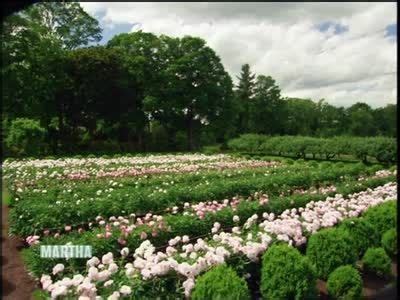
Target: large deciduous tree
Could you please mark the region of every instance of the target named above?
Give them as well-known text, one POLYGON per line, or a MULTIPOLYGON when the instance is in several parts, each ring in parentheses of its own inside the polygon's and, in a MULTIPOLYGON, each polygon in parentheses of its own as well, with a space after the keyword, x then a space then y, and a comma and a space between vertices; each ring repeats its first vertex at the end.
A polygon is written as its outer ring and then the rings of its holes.
POLYGON ((179 51, 182 55, 169 65, 166 71, 167 81, 169 84, 168 89, 174 97, 174 101, 170 103, 176 117, 182 120, 187 132, 188 149, 193 150, 195 146, 195 132, 219 119, 223 118, 224 114, 224 109, 231 103, 231 97, 232 83, 230 78, 220 61, 220 59, 211 48, 207 46, 203 39, 186 36, 180 40, 179 51))

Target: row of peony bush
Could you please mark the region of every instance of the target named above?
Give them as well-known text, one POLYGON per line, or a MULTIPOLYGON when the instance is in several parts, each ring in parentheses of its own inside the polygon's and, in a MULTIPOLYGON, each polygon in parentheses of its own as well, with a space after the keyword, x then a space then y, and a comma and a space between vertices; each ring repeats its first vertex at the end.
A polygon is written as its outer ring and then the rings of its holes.
MULTIPOLYGON (((182 236, 200 236, 207 235, 212 224, 219 222, 223 228, 229 228, 243 224, 250 217, 255 214, 270 213, 277 215, 288 209, 301 207, 312 201, 318 201, 326 199, 326 194, 313 194, 293 195, 286 197, 276 196, 261 204, 257 199, 261 198, 265 199, 261 193, 256 193, 252 201, 242 201, 235 210, 228 207, 214 213, 209 213, 202 220, 196 216, 184 215, 153 215, 149 214, 142 218, 126 217, 112 217, 107 221, 100 217, 96 218, 100 228, 96 228, 82 232, 72 232, 64 236, 58 234, 48 237, 43 237, 42 243, 47 245, 52 244, 63 244, 71 242, 75 244, 91 244, 93 248, 93 255, 99 255, 110 251, 116 254, 123 247, 134 249, 138 247, 144 239, 150 239, 157 248, 167 244, 170 239, 177 235, 182 236)), ((27 241, 36 246, 24 252, 29 270, 37 275, 49 271, 48 259, 41 259, 39 253, 39 243, 41 236, 29 236, 27 241)), ((382 178, 372 178, 361 183, 356 180, 348 180, 337 184, 336 192, 346 196, 352 193, 379 186, 394 180, 394 176, 382 178)), ((80 265, 80 260, 71 259, 67 264, 76 270, 80 265)), ((63 260, 55 259, 50 262, 54 264, 63 260)), ((327 194, 333 196, 335 192, 330 192, 327 194)))
MULTIPOLYGON (((387 228, 396 224, 396 207, 394 202, 389 202, 369 209, 365 215, 359 218, 349 218, 335 228, 322 230, 311 237, 307 246, 307 255, 303 256, 298 250, 287 245, 279 243, 271 246, 263 256, 262 263, 260 290, 264 299, 313 299, 317 298, 316 280, 319 276, 317 262, 328 257, 327 263, 332 265, 333 271, 329 273, 327 284, 327 290, 332 299, 361 299, 362 281, 359 271, 352 266, 362 255, 357 255, 359 248, 359 241, 366 238, 371 242, 370 246, 378 245, 377 240, 368 239, 368 232, 361 230, 354 233, 354 229, 376 229, 370 222, 370 218, 381 221, 387 228), (319 247, 318 251, 328 251, 327 255, 316 258, 312 248, 319 247), (349 260, 349 251, 356 254, 349 260), (347 250, 342 243, 343 239, 347 242, 347 250), (336 241, 341 242, 341 247, 336 247, 336 241), (385 221, 381 218, 384 214, 385 221), (352 225, 350 230, 348 224, 352 225)), ((193 299, 250 299, 250 292, 245 281, 231 268, 223 264, 208 271, 197 279, 191 297, 193 299)), ((372 272, 378 275, 386 275, 391 273, 391 260, 382 248, 368 248, 362 258, 362 267, 364 271, 372 272)), ((395 227, 384 233, 395 232, 395 227)), ((382 236, 382 246, 384 240, 382 236)))
MULTIPOLYGON (((124 246, 127 242, 126 237, 128 233, 137 236, 137 240, 145 238, 150 235, 154 237, 159 235, 159 232, 164 231, 164 233, 160 236, 164 236, 165 231, 172 235, 175 232, 201 234, 204 229, 208 226, 198 220, 193 220, 192 216, 196 216, 200 219, 204 219, 207 213, 212 213, 215 215, 208 215, 205 222, 209 224, 218 221, 226 225, 232 225, 231 222, 232 217, 235 213, 239 214, 242 218, 246 218, 255 213, 266 210, 272 210, 278 213, 288 206, 301 206, 304 202, 323 198, 324 194, 332 194, 336 191, 336 187, 330 184, 325 187, 321 186, 317 189, 312 186, 309 190, 297 189, 286 190, 273 198, 270 202, 268 195, 257 192, 249 197, 234 197, 231 199, 226 199, 220 202, 216 201, 191 205, 189 203, 185 203, 182 209, 182 214, 175 215, 180 209, 176 206, 171 209, 166 210, 173 214, 164 216, 149 213, 142 217, 136 217, 134 213, 125 217, 119 216, 118 218, 113 216, 108 220, 98 215, 88 228, 91 229, 102 226, 107 230, 101 233, 98 232, 95 236, 107 238, 116 236, 115 231, 119 234, 118 242, 124 246), (289 198, 283 197, 285 193, 293 195, 289 198), (306 197, 300 197, 306 193, 306 197)), ((379 176, 373 175, 368 178, 363 178, 364 182, 362 185, 358 180, 348 179, 340 184, 340 189, 345 194, 366 188, 367 186, 378 185, 393 179, 392 173, 378 171, 379 176)), ((68 224, 64 229, 66 233, 70 234, 75 232, 89 234, 93 233, 86 233, 83 227, 74 228, 68 224)), ((41 233, 45 236, 53 235, 56 239, 62 233, 58 230, 51 231, 47 229, 41 233)), ((38 244, 39 235, 27 237, 28 244, 38 244)), ((129 244, 132 245, 130 239, 129 244)))
POLYGON ((91 167, 96 166, 100 168, 112 165, 135 165, 176 163, 181 162, 221 161, 229 158, 229 156, 222 154, 207 155, 198 153, 192 154, 182 154, 178 155, 174 154, 138 156, 125 156, 110 158, 99 157, 75 158, 42 159, 23 159, 19 160, 7 159, 3 162, 3 167, 6 169, 19 169, 28 167, 37 168, 54 168, 59 167, 63 168, 72 167, 81 167, 86 166, 91 167))
POLYGON ((204 170, 231 170, 245 168, 269 167, 280 164, 275 161, 262 161, 238 159, 232 159, 228 157, 220 161, 210 160, 212 161, 183 162, 164 164, 142 165, 124 165, 118 166, 112 165, 105 167, 96 165, 90 166, 77 166, 73 165, 65 167, 49 168, 33 168, 31 167, 18 169, 12 168, 5 168, 5 173, 4 178, 15 182, 21 186, 27 184, 31 185, 41 180, 46 180, 48 181, 56 179, 63 180, 69 179, 74 180, 87 180, 91 178, 112 178, 131 177, 146 176, 164 174, 175 174, 192 173, 204 170))
POLYGON ((228 142, 228 146, 232 149, 237 151, 256 152, 261 152, 269 154, 290 156, 306 158, 306 154, 311 154, 314 158, 318 156, 328 160, 341 155, 351 155, 365 163, 369 157, 373 157, 378 161, 384 163, 393 163, 397 161, 397 144, 395 138, 381 137, 350 137, 344 136, 329 138, 322 138, 299 136, 277 136, 273 137, 269 136, 253 134, 245 134, 237 138, 233 139, 228 142))
POLYGON ((160 295, 183 292, 188 297, 196 284, 195 277, 212 267, 223 263, 234 256, 242 256, 252 261, 258 261, 260 255, 273 243, 279 241, 299 246, 305 244, 308 235, 313 234, 322 228, 331 227, 347 218, 356 217, 366 211, 369 207, 377 205, 397 197, 397 184, 391 183, 374 189, 351 195, 346 199, 339 195, 329 197, 324 201, 310 202, 305 207, 285 210, 280 216, 276 217, 272 214, 265 214, 261 223, 257 222, 261 217, 254 215, 246 221, 242 227, 234 227, 231 233, 225 232, 220 232, 221 227, 220 223, 215 223, 211 232, 215 235, 209 240, 198 239, 193 245, 188 238, 178 236, 170 240, 170 246, 164 251, 157 251, 150 241, 144 241, 133 253, 133 263, 129 262, 129 248, 124 249, 120 252, 125 258, 120 261, 115 261, 112 253, 105 254, 101 260, 95 257, 87 261, 88 271, 83 274, 75 274, 72 278, 62 277, 64 265, 56 265, 53 270, 53 276, 43 275, 41 279, 44 289, 54 297, 65 295, 77 295, 87 297, 94 297, 98 295, 115 299, 122 294, 129 294, 133 297, 160 295), (183 290, 171 288, 174 281, 177 286, 183 286, 183 290), (164 290, 168 286, 168 293, 164 290))
POLYGON ((288 167, 271 175, 263 173, 254 173, 254 176, 240 176, 236 178, 226 177, 225 179, 211 182, 206 179, 196 184, 178 184, 167 187, 162 187, 129 185, 116 188, 101 189, 96 191, 97 186, 76 185, 73 192, 59 187, 42 193, 28 191, 21 196, 17 195, 19 199, 10 212, 11 232, 18 235, 26 236, 51 228, 63 228, 67 225, 76 225, 91 221, 99 215, 104 214, 105 218, 113 215, 144 214, 151 212, 163 212, 167 207, 180 206, 186 202, 195 203, 206 200, 213 200, 240 195, 249 195, 258 191, 267 191, 271 195, 280 193, 284 187, 290 187, 307 188, 317 183, 330 182, 337 180, 345 176, 355 176, 377 170, 373 167, 366 167, 359 164, 350 164, 339 167, 333 164, 331 168, 325 169, 308 166, 301 169, 288 167))

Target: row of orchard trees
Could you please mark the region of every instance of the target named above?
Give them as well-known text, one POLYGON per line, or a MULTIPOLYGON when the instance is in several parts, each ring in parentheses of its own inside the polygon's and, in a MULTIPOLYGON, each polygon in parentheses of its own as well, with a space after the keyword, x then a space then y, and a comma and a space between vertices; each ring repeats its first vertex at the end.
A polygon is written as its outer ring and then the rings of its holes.
POLYGON ((397 144, 395 138, 383 137, 359 137, 341 136, 329 138, 321 138, 302 136, 270 136, 254 134, 245 134, 237 138, 230 140, 228 143, 229 148, 237 151, 248 152, 260 152, 272 155, 285 156, 289 156, 303 159, 307 157, 327 159, 339 158, 344 155, 350 155, 364 162, 368 162, 368 158, 373 158, 382 163, 393 163, 397 161, 397 144))
POLYGON ((116 35, 104 46, 88 46, 101 40, 101 29, 97 20, 86 13, 78 2, 45 2, 35 4, 27 9, 4 20, 2 34, 2 62, 3 100, 2 133, 6 154, 30 155, 67 153, 193 150, 208 144, 224 143, 237 135, 249 132, 272 135, 294 135, 331 136, 345 134, 364 136, 383 135, 396 137, 396 104, 374 110, 365 103, 358 103, 347 109, 333 106, 323 101, 315 102, 308 99, 283 98, 279 87, 272 77, 253 74, 247 64, 243 65, 236 88, 217 55, 202 39, 188 36, 177 38, 138 31, 116 35))

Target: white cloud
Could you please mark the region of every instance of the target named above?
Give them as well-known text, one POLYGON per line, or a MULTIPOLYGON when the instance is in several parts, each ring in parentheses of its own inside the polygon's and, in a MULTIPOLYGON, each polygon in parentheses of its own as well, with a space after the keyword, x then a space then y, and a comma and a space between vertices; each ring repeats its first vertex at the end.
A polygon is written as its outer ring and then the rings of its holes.
POLYGON ((385 27, 396 22, 396 3, 221 3, 144 3, 114 3, 98 2, 94 3, 82 2, 81 5, 91 14, 102 17, 102 22, 108 24, 128 24, 140 23, 143 30, 175 36, 192 35, 204 38, 220 57, 225 67, 235 80, 242 64, 249 63, 253 71, 259 74, 270 75, 277 80, 285 96, 308 97, 316 100, 324 98, 333 104, 348 106, 358 101, 364 101, 374 107, 396 102, 397 93, 396 68, 397 63, 396 59, 397 41, 392 38, 385 37, 385 27), (323 32, 318 31, 316 25, 327 20, 348 27, 348 31, 335 36, 333 27, 323 32))

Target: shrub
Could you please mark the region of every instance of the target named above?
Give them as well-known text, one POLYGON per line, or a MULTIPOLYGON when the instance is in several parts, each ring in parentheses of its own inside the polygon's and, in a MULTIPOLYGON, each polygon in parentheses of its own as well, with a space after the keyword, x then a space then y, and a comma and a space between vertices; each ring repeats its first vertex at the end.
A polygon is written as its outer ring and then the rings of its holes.
POLYGON ((369 155, 375 157, 379 162, 386 163, 391 163, 396 162, 397 154, 397 144, 396 139, 385 137, 377 137, 373 138, 372 146, 369 150, 369 155))
POLYGON ((329 275, 327 283, 327 290, 329 295, 335 299, 351 300, 356 299, 360 299, 362 291, 362 280, 360 275, 358 271, 353 267, 349 265, 345 265, 337 268, 329 275))
POLYGON ((18 155, 31 155, 35 156, 40 154, 44 145, 43 143, 46 134, 46 130, 40 126, 39 121, 25 118, 18 118, 12 121, 6 139, 6 144, 9 149, 18 155))
POLYGON ((316 278, 315 269, 309 261, 307 257, 301 255, 298 250, 287 245, 273 245, 263 256, 260 290, 264 298, 271 299, 308 299, 311 297, 316 295, 315 290, 316 278))
POLYGON ((202 149, 202 152, 205 154, 213 154, 220 153, 221 151, 221 145, 219 144, 217 145, 204 146, 202 149))
POLYGON ((285 160, 286 164, 290 165, 294 164, 294 160, 292 159, 287 159, 285 160))
POLYGON ((346 167, 344 166, 346 165, 342 162, 338 162, 337 164, 336 162, 336 166, 340 168, 346 167))
POLYGON ((388 256, 383 248, 369 248, 366 252, 362 259, 363 266, 364 270, 375 274, 384 277, 391 274, 391 260, 389 256, 388 256))
POLYGON ((250 295, 246 281, 242 278, 240 278, 234 270, 224 264, 216 267, 207 272, 198 278, 191 297, 193 300, 214 299, 218 300, 229 299, 235 300, 250 299, 250 295))
POLYGON ((370 208, 367 212, 363 215, 364 219, 371 223, 377 230, 379 235, 381 236, 388 230, 396 226, 397 220, 397 214, 396 205, 397 207, 396 201, 390 201, 381 205, 370 208))
POLYGON ((328 228, 320 231, 310 237, 307 247, 306 254, 310 261, 315 265, 318 276, 323 279, 326 279, 331 272, 341 265, 352 264, 357 260, 357 253, 354 248, 351 237, 347 231, 339 228, 328 228))
POLYGON ((343 221, 339 227, 347 231, 351 238, 358 255, 358 257, 361 257, 369 247, 379 245, 380 240, 380 236, 375 227, 371 223, 366 220, 362 218, 351 218, 343 221))
POLYGON ((266 142, 268 137, 266 136, 261 135, 257 134, 244 134, 237 138, 233 139, 229 141, 228 142, 228 147, 231 149, 238 151, 244 151, 253 152, 258 151, 262 143, 266 142))
POLYGON ((397 232, 396 228, 393 228, 388 230, 383 234, 382 238, 381 243, 386 252, 391 256, 396 256, 397 254, 397 232))

